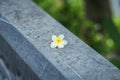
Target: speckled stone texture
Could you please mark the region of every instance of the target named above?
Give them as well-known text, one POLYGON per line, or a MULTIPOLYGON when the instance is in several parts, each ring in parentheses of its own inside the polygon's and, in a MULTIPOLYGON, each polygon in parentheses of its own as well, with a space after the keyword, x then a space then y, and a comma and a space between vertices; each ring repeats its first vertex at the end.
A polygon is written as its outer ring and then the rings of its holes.
POLYGON ((82 41, 65 28, 40 8, 30 0, 0 0, 0 14, 7 20, 5 20, 1 18, 0 21, 0 49, 4 54, 7 58, 10 63, 11 63, 20 70, 21 74, 24 76, 23 80, 120 80, 120 70, 104 58, 82 41), (50 45, 51 41, 52 42, 51 38, 53 34, 57 35, 61 34, 65 34, 65 39, 68 41, 68 45, 65 46, 65 48, 61 49, 56 48, 51 50, 50 45))

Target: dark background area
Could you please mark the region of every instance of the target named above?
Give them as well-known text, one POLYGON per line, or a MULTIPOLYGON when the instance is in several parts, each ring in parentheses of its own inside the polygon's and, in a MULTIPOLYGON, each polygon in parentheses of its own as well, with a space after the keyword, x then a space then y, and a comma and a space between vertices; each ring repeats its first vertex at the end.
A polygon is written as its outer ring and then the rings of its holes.
MULTIPOLYGON (((114 15, 112 11, 112 7, 110 3, 110 0, 34 0, 34 2, 44 9, 46 11, 53 17, 57 20, 73 33, 84 41, 93 48, 110 61, 119 68, 120 68, 120 16, 114 15)), ((113 5, 119 5, 120 8, 120 0, 119 3, 113 5)))

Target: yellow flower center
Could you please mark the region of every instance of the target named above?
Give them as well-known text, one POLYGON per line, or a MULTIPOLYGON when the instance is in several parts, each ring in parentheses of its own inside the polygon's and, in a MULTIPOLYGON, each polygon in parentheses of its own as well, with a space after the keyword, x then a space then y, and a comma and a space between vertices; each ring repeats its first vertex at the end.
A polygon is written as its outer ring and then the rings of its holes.
POLYGON ((62 43, 63 39, 58 37, 58 38, 55 39, 55 44, 60 45, 62 43))

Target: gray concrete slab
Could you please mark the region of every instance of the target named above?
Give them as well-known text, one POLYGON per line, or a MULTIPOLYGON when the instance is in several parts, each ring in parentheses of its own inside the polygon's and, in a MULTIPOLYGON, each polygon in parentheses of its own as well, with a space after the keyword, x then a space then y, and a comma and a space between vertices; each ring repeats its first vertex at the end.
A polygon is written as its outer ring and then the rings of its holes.
POLYGON ((120 80, 120 70, 100 55, 94 50, 88 46, 88 45, 78 38, 50 16, 40 8, 33 3, 32 1, 28 0, 0 0, 0 11, 1 15, 7 20, 1 19, 0 20, 0 43, 1 47, 0 48, 5 54, 10 62, 11 63, 19 69, 21 70, 22 75, 27 76, 24 80, 40 80, 38 79, 45 80, 120 80), (68 42, 68 45, 64 46, 66 47, 62 49, 54 48, 55 49, 50 48, 50 44, 53 40, 51 38, 53 34, 57 35, 61 34, 65 34, 65 38, 68 42))

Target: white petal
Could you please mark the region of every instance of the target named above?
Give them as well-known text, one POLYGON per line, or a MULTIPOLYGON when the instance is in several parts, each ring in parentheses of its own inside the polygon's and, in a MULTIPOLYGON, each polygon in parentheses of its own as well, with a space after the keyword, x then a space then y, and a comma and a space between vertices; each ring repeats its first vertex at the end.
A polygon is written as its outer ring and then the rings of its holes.
POLYGON ((58 48, 64 48, 64 46, 65 45, 62 44, 58 45, 58 48))
POLYGON ((57 47, 57 46, 53 41, 50 46, 52 47, 50 48, 54 48, 57 47))
POLYGON ((67 45, 68 42, 65 40, 63 40, 63 45, 67 45))
POLYGON ((63 39, 64 37, 64 35, 62 34, 58 36, 58 37, 63 39))
POLYGON ((52 35, 52 39, 53 41, 58 37, 56 35, 52 35))

